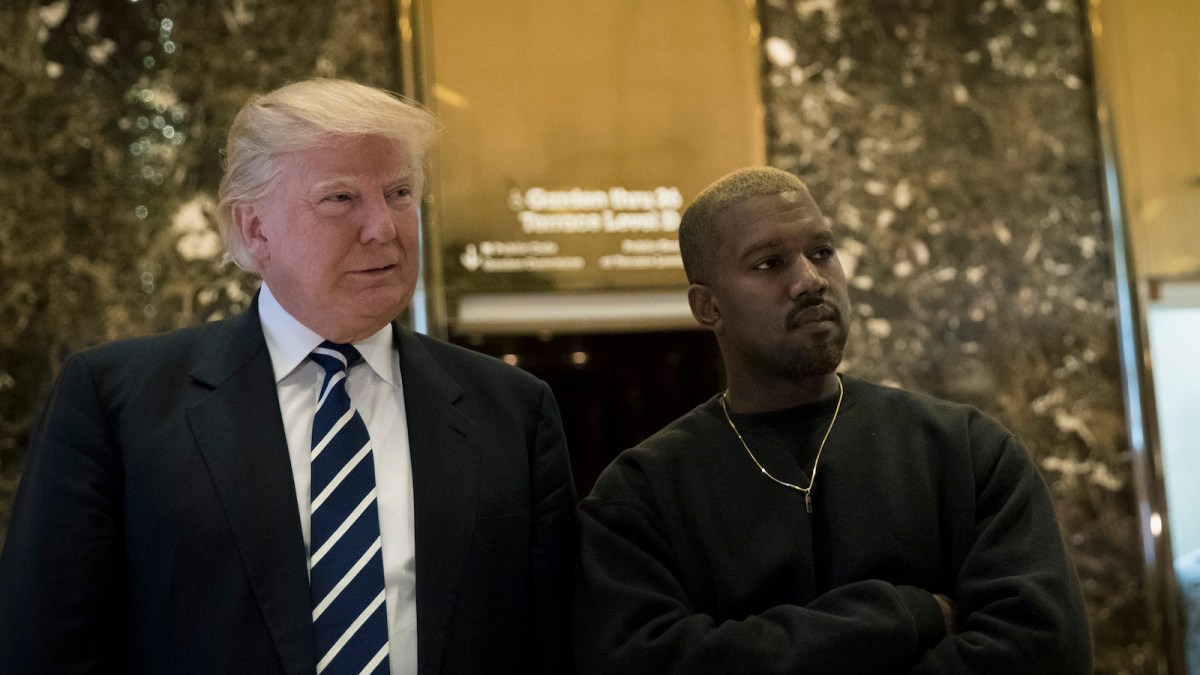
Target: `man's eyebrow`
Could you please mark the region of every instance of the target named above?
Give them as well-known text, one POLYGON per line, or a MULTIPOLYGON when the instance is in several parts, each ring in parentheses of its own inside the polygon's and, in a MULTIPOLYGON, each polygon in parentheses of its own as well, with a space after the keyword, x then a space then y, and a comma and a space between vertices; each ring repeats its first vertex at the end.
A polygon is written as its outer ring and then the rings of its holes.
MULTIPOLYGON (((330 189, 355 188, 359 186, 360 182, 356 176, 350 175, 339 175, 319 181, 313 184, 311 190, 318 192, 330 189)), ((386 179, 385 184, 390 186, 399 183, 411 182, 413 178, 413 172, 409 169, 405 168, 396 172, 386 179)))
POLYGON ((312 186, 312 191, 322 191, 330 189, 350 187, 358 187, 359 181, 352 176, 336 176, 316 182, 312 186))
POLYGON ((755 255, 762 251, 775 248, 779 246, 780 240, 776 237, 772 237, 754 242, 739 252, 739 257, 743 258, 755 255))
MULTIPOLYGON (((745 258, 760 254, 765 251, 777 248, 783 245, 783 240, 775 236, 770 237, 751 243, 738 253, 739 258, 745 258)), ((809 235, 806 244, 811 245, 824 245, 836 242, 836 235, 830 230, 820 230, 809 235)))

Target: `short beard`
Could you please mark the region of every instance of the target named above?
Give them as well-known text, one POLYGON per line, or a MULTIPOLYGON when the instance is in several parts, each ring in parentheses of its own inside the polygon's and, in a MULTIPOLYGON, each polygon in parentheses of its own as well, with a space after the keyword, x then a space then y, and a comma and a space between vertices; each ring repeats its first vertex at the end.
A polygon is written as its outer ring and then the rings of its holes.
POLYGON ((799 352, 793 355, 788 364, 788 370, 798 377, 813 377, 827 375, 835 372, 842 360, 844 344, 844 338, 840 341, 824 345, 818 349, 799 352))
POLYGON ((797 321, 796 317, 809 307, 825 304, 834 312, 833 321, 837 327, 833 335, 829 336, 829 341, 810 349, 803 349, 790 354, 783 366, 791 375, 800 378, 819 377, 835 373, 842 360, 844 348, 849 334, 848 326, 839 304, 831 303, 817 296, 807 296, 799 299, 794 309, 789 314, 789 325, 794 325, 797 321))

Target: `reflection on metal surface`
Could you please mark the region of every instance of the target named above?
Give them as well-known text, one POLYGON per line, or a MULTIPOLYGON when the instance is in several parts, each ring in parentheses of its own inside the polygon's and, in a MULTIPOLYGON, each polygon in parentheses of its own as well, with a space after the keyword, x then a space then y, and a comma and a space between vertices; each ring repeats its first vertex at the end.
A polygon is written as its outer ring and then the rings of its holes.
POLYGON ((1200 492, 1195 491, 1195 479, 1200 473, 1200 450, 1195 441, 1196 420, 1200 410, 1200 354, 1195 349, 1196 337, 1200 332, 1200 279, 1189 282, 1161 282, 1153 284, 1147 310, 1150 358, 1156 365, 1154 383, 1162 465, 1171 522, 1171 541, 1174 554, 1173 566, 1184 609, 1185 649, 1189 673, 1200 673, 1200 492))
POLYGON ((498 307, 510 308, 513 295, 566 295, 565 306, 588 311, 558 311, 545 319, 570 330, 693 326, 689 312, 639 313, 639 302, 614 305, 592 315, 588 294, 682 291, 686 286, 676 235, 685 201, 727 171, 764 161, 764 135, 754 6, 741 0, 642 2, 607 0, 574 6, 568 11, 550 0, 514 0, 500 13, 486 13, 464 0, 439 0, 414 13, 429 20, 415 35, 431 74, 427 102, 446 125, 437 153, 437 202, 429 205, 426 247, 431 312, 453 332, 493 330, 496 325, 540 327, 526 316, 503 317, 484 307, 493 295, 498 307))
POLYGON ((1117 304, 1123 381, 1134 475, 1141 519, 1149 618, 1156 663, 1152 664, 1158 674, 1185 674, 1182 648, 1182 618, 1171 553, 1169 520, 1161 471, 1161 460, 1151 366, 1147 345, 1145 301, 1129 249, 1131 240, 1121 193, 1120 162, 1112 113, 1112 92, 1114 73, 1113 34, 1106 34, 1105 21, 1109 7, 1103 0, 1090 0, 1089 12, 1096 77, 1097 115, 1105 164, 1104 183, 1109 219, 1113 232, 1113 259, 1116 277, 1117 304))
MULTIPOLYGON (((422 199, 420 230, 421 248, 426 252, 409 312, 413 329, 445 338, 444 323, 445 310, 442 293, 428 290, 441 288, 440 265, 435 263, 439 258, 435 257, 439 248, 435 223, 436 213, 432 196, 438 192, 438 172, 426 166, 426 189, 422 199)), ((396 22, 399 39, 397 59, 400 73, 400 93, 410 99, 428 106, 430 98, 428 73, 429 41, 426 3, 421 0, 395 0, 396 22)), ((436 147, 425 162, 436 167, 437 162, 436 147)))
POLYGON ((460 299, 457 329, 463 333, 496 334, 535 334, 541 332, 562 333, 598 333, 618 331, 672 330, 697 328, 684 292, 671 292, 562 294, 543 294, 539 293, 466 295, 460 299))

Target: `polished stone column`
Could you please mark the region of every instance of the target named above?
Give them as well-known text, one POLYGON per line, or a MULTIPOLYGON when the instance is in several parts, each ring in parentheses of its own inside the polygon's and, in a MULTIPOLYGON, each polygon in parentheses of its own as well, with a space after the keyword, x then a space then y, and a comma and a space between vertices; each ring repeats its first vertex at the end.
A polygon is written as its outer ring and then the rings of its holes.
POLYGON ((805 178, 828 216, 835 222, 856 312, 845 371, 972 404, 1000 419, 1027 443, 1055 498, 1061 526, 1082 579, 1095 638, 1098 673, 1152 673, 1138 529, 1120 381, 1111 237, 1104 215, 1102 168, 1084 11, 1081 0, 935 2, 931 0, 764 0, 761 4, 770 163, 805 178))
POLYGON ((215 319, 246 307, 256 282, 232 266, 222 266, 214 213, 225 133, 236 111, 255 93, 313 75, 347 77, 396 89, 398 49, 394 4, 388 0, 337 0, 309 3, 239 0, 17 0, 0 3, 0 178, 0 436, 0 538, 2 542, 33 415, 40 409, 58 365, 66 354, 93 344, 215 319))

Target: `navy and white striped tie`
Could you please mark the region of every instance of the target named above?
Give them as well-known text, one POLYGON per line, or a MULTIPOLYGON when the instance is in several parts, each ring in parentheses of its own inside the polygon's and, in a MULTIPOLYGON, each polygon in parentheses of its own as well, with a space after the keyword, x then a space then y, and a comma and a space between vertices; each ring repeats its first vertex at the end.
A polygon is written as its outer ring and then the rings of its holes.
POLYGON ((389 673, 387 618, 375 476, 371 441, 364 421, 351 402, 346 389, 347 370, 362 357, 353 346, 324 341, 310 357, 326 371, 318 396, 312 435, 311 468, 311 596, 319 673, 389 673))

